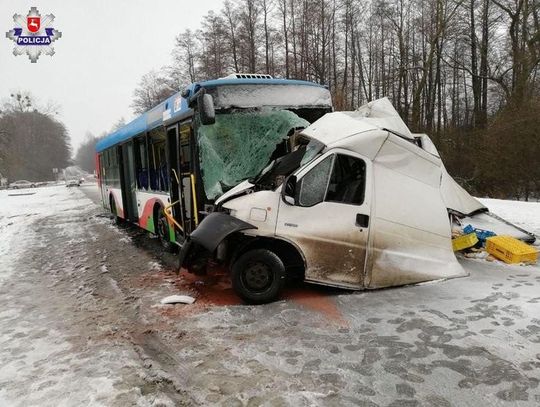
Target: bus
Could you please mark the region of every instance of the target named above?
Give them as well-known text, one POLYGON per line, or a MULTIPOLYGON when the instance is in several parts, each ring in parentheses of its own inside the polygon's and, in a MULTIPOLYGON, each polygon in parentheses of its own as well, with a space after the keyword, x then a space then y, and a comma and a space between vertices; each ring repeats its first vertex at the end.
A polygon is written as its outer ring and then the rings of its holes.
POLYGON ((324 86, 311 82, 298 80, 276 79, 268 75, 250 74, 234 74, 223 78, 191 84, 184 90, 172 96, 98 142, 96 146, 96 167, 103 205, 120 221, 131 222, 157 236, 168 250, 181 245, 206 215, 212 212, 215 200, 239 184, 256 176, 273 160, 291 151, 295 134, 333 109, 329 90, 324 86))

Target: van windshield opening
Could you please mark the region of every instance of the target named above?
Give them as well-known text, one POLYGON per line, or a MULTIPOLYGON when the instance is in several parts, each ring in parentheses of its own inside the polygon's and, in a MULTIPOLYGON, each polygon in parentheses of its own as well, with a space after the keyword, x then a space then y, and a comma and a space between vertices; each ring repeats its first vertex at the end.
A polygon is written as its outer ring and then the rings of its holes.
POLYGON ((292 151, 276 159, 257 176, 251 182, 256 185, 258 189, 274 189, 281 185, 287 176, 291 174, 300 167, 305 165, 317 157, 324 148, 323 144, 316 140, 308 138, 302 134, 294 135, 294 144, 292 147, 292 151))

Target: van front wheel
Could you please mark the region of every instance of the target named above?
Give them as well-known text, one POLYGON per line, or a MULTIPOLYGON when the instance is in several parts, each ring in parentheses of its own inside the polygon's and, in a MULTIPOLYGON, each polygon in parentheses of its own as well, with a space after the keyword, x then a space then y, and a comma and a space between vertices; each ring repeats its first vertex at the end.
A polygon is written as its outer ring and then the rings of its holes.
POLYGON ((246 252, 239 257, 232 267, 232 284, 236 293, 245 301, 252 304, 261 304, 271 302, 278 299, 283 287, 285 279, 285 268, 282 261, 276 254, 269 250, 265 249, 257 249, 246 252))

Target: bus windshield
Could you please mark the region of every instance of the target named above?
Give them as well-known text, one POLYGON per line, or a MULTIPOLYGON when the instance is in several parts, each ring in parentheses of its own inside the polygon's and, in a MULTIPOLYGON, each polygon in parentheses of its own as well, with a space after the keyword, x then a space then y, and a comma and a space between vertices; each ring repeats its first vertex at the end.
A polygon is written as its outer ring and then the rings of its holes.
POLYGON ((289 110, 262 110, 217 114, 215 124, 209 125, 200 125, 198 133, 198 141, 200 154, 201 170, 206 195, 208 199, 215 199, 237 184, 258 174, 274 159, 273 155, 283 141, 287 139, 295 130, 307 127, 310 123, 289 110))

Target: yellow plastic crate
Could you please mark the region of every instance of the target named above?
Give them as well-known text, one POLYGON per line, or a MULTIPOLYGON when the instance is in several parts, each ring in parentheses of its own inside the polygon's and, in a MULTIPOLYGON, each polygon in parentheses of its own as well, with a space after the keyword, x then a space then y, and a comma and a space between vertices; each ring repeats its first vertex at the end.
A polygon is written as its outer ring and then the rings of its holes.
POLYGON ((538 257, 538 251, 533 247, 521 241, 510 236, 505 236, 497 236, 491 237, 486 240, 486 249, 488 253, 501 260, 507 263, 536 262, 538 257))
POLYGON ((477 242, 478 244, 478 238, 475 232, 473 232, 468 234, 457 237, 453 239, 452 240, 452 246, 454 251, 458 251, 474 246, 477 242))

